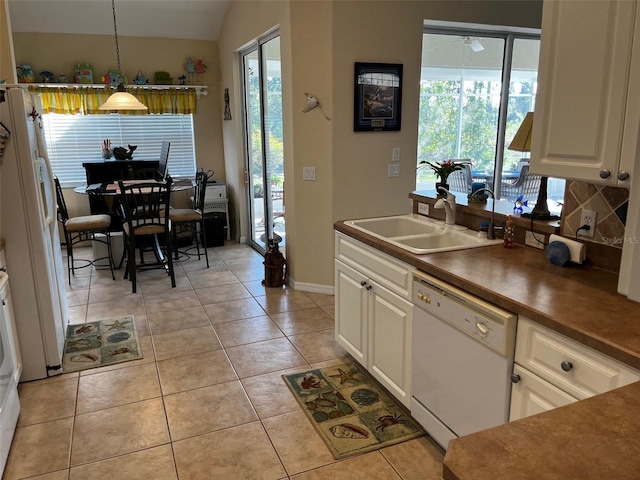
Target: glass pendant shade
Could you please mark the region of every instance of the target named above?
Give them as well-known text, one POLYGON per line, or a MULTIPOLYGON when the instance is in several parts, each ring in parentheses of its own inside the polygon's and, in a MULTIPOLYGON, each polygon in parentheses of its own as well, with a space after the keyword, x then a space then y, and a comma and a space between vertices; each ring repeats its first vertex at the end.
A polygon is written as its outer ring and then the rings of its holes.
POLYGON ((148 107, 139 102, 138 99, 131 94, 126 92, 123 88, 118 87, 118 91, 110 96, 104 104, 99 107, 99 110, 107 111, 130 110, 144 111, 148 110, 148 107))

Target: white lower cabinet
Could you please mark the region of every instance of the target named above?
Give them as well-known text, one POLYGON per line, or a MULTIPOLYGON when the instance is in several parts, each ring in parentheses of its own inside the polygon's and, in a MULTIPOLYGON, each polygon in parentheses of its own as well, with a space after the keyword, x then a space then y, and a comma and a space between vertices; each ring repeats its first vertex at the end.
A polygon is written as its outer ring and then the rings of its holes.
POLYGON ((640 372, 573 340, 524 318, 519 317, 516 341, 515 362, 512 378, 513 383, 510 412, 510 421, 540 413, 620 387, 640 380, 640 372))
POLYGON ((513 371, 514 384, 512 387, 511 402, 509 419, 511 421, 537 414, 577 401, 578 400, 568 394, 520 366, 515 363, 513 371))
MULTIPOLYGON (((335 263, 336 308, 335 323, 336 329, 335 334, 337 342, 342 346, 404 405, 409 407, 411 395, 411 333, 413 313, 413 305, 409 300, 388 288, 376 277, 374 265, 379 262, 392 267, 398 274, 397 278, 404 278, 400 271, 405 270, 409 279, 413 268, 361 243, 343 236, 336 239, 336 256, 342 252, 343 259, 352 264, 348 265, 337 257, 335 263), (354 247, 361 254, 366 253, 365 257, 361 256, 357 259, 363 262, 360 270, 354 258, 344 258, 344 252, 354 247), (346 241, 348 248, 338 248, 345 246, 346 241)), ((405 294, 410 298, 410 280, 405 294)), ((389 282, 388 275, 384 281, 389 282)), ((397 286, 396 290, 405 288, 397 286)))

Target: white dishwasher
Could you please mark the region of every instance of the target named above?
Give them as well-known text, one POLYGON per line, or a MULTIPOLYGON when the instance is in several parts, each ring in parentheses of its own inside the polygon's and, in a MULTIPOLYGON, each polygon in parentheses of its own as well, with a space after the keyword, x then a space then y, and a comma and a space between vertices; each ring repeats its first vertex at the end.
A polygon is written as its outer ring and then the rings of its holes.
POLYGON ((414 311, 412 341, 412 387, 411 414, 445 450, 451 439, 508 422, 510 399, 517 316, 424 273, 418 271, 414 274, 413 293, 414 311))

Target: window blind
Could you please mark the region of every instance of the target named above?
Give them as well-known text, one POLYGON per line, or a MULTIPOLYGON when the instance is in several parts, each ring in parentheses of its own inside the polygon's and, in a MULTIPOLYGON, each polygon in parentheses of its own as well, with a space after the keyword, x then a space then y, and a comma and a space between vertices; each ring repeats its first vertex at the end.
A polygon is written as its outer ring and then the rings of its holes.
POLYGON ((53 170, 64 187, 75 186, 86 182, 86 173, 81 163, 101 159, 103 140, 110 139, 112 148, 120 146, 128 150, 128 145, 138 146, 133 155, 134 160, 159 160, 162 140, 171 141, 168 170, 170 175, 175 178, 195 176, 196 165, 192 114, 152 114, 136 116, 115 114, 103 115, 68 115, 51 113, 42 115, 48 155, 53 170))

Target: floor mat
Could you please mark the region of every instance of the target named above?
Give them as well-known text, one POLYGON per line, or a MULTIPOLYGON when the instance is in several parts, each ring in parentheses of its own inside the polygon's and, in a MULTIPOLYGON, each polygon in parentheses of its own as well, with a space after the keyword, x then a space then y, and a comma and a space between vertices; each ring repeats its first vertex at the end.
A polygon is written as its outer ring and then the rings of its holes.
POLYGON ((64 373, 73 372, 142 358, 142 355, 135 326, 134 317, 130 315, 123 317, 72 325, 68 325, 65 343, 62 368, 64 373))
POLYGON ((283 375, 284 380, 308 417, 336 459, 381 448, 423 435, 424 431, 416 421, 412 419, 408 411, 399 403, 374 379, 365 371, 353 362, 328 367, 309 370, 295 374, 283 375))

